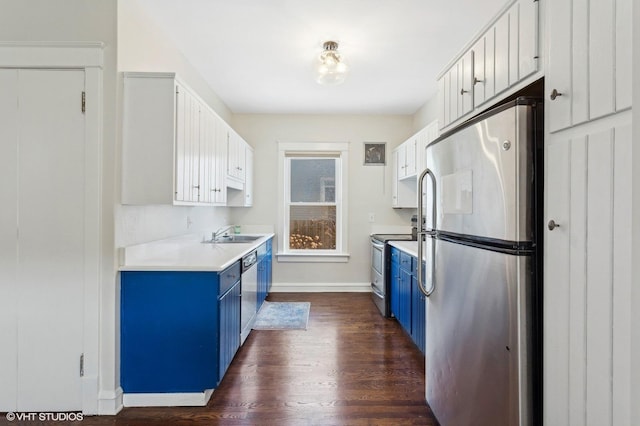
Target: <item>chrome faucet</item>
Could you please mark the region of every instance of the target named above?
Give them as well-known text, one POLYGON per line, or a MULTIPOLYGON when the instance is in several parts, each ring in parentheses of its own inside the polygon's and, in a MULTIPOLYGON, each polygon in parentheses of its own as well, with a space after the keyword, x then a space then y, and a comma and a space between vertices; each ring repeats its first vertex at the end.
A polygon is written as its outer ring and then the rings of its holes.
POLYGON ((213 241, 217 241, 219 237, 223 234, 229 232, 227 231, 235 226, 233 225, 226 225, 213 232, 211 240, 213 241))

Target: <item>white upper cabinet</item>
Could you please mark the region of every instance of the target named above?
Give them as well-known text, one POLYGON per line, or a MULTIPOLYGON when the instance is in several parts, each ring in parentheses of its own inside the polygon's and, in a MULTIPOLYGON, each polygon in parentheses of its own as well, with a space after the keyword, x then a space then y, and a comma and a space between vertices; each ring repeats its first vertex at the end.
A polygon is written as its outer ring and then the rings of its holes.
POLYGON ((233 129, 229 128, 229 134, 227 143, 228 151, 227 186, 235 188, 241 189, 245 181, 246 171, 246 152, 248 144, 236 133, 233 129))
POLYGON ((449 127, 483 108, 490 101, 494 102, 507 96, 519 87, 538 78, 539 64, 539 34, 538 1, 522 0, 514 3, 497 16, 493 22, 476 38, 471 43, 441 75, 439 79, 439 121, 441 129, 449 127))
POLYGON ((548 13, 548 39, 554 42, 549 43, 545 85, 547 89, 549 129, 553 132, 613 114, 631 108, 631 47, 632 33, 631 8, 632 0, 601 0, 597 1, 579 0, 561 0, 547 3, 548 13))
POLYGON ((417 208, 417 175, 421 173, 425 166, 424 155, 424 150, 427 145, 438 137, 438 120, 431 123, 393 150, 391 163, 392 167, 392 207, 397 208, 417 208))
POLYGON ((247 144, 243 144, 241 148, 244 158, 241 163, 242 163, 244 171, 244 182, 239 185, 229 184, 235 181, 232 180, 228 180, 227 197, 227 206, 240 207, 251 207, 253 204, 253 163, 254 155, 253 148, 247 144))
POLYGON ((200 173, 201 167, 200 156, 201 134, 200 120, 201 116, 200 102, 180 84, 176 83, 176 128, 175 157, 175 200, 183 202, 198 202, 200 197, 200 173))
POLYGON ((124 82, 122 198, 122 204, 137 204, 224 205, 226 198, 225 178, 227 141, 224 129, 229 127, 204 102, 172 73, 124 73, 124 82))

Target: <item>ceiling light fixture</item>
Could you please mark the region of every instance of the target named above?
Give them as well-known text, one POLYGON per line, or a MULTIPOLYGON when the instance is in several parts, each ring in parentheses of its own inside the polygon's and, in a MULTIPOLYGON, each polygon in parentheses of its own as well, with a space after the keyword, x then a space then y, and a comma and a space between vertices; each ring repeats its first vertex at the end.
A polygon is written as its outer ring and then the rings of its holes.
POLYGON ((317 71, 318 72, 316 81, 320 84, 327 85, 337 85, 342 83, 345 81, 348 71, 348 67, 338 51, 338 43, 334 41, 327 41, 323 43, 323 51, 319 56, 319 61, 317 71))

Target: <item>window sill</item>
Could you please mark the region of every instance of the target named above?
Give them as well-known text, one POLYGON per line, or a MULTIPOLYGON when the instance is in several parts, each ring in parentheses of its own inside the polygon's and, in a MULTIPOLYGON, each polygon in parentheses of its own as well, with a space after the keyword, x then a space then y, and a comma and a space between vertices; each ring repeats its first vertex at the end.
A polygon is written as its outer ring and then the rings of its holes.
POLYGON ((307 263, 344 263, 348 262, 350 255, 349 253, 323 253, 325 254, 317 253, 285 253, 281 252, 276 254, 278 262, 307 263))

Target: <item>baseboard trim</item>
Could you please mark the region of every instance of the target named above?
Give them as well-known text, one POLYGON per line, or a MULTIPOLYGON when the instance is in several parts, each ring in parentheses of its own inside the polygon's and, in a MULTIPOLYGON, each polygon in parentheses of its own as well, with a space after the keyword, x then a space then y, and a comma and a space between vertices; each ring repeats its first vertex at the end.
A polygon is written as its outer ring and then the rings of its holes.
POLYGON ((98 410, 98 415, 115 415, 123 409, 123 391, 121 387, 119 387, 114 391, 99 391, 98 410))
POLYGON ((281 292, 307 293, 312 292, 371 292, 371 283, 303 283, 305 284, 297 283, 273 283, 272 287, 270 291, 274 293, 281 292))
POLYGON ((183 393, 125 393, 123 396, 123 402, 125 407, 150 407, 173 406, 206 406, 215 389, 208 389, 203 392, 183 393))

